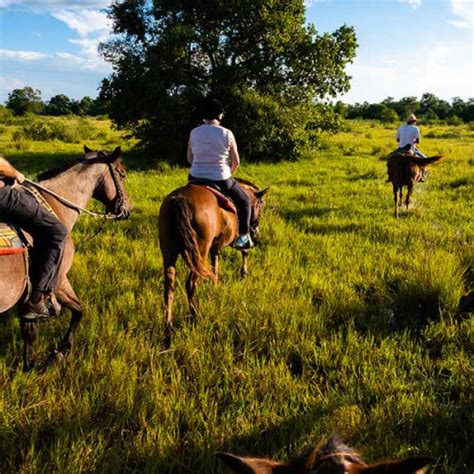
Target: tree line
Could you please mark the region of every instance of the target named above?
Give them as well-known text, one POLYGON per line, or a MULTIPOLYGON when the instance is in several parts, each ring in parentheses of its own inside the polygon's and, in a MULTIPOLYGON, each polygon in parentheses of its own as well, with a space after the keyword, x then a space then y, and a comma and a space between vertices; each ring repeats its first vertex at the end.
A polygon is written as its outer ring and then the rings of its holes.
POLYGON ((379 103, 370 103, 366 102, 349 105, 339 102, 335 106, 337 113, 338 113, 349 119, 372 119, 379 120, 383 122, 393 122, 405 119, 408 114, 413 113, 422 118, 424 122, 446 121, 452 124, 466 123, 474 121, 474 98, 470 98, 465 101, 458 97, 453 98, 451 102, 439 98, 435 95, 431 93, 424 93, 419 101, 417 97, 405 97, 397 101, 393 98, 389 97, 379 103))
POLYGON ((22 116, 29 113, 33 114, 57 116, 72 115, 70 114, 96 116, 108 114, 107 105, 100 97, 94 99, 86 96, 79 100, 71 99, 62 93, 54 96, 48 101, 44 102, 41 97, 41 91, 32 87, 28 86, 20 89, 14 89, 8 96, 5 106, 12 111, 15 116, 22 116))

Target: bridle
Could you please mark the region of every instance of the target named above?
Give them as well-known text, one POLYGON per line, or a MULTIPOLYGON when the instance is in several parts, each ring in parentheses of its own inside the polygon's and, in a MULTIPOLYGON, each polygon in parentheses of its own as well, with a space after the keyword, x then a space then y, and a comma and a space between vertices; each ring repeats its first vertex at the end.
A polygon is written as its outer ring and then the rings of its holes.
MULTIPOLYGON (((88 210, 72 202, 60 195, 38 183, 25 178, 25 182, 34 187, 54 197, 65 206, 78 212, 79 214, 84 213, 92 217, 107 220, 117 220, 121 219, 125 216, 124 205, 124 196, 122 187, 119 183, 116 170, 112 164, 113 163, 107 163, 107 168, 102 175, 97 184, 98 185, 104 181, 107 171, 109 171, 112 177, 116 191, 117 196, 115 206, 115 213, 102 213, 88 210)), ((101 154, 105 156, 104 152, 98 152, 98 156, 101 154)))

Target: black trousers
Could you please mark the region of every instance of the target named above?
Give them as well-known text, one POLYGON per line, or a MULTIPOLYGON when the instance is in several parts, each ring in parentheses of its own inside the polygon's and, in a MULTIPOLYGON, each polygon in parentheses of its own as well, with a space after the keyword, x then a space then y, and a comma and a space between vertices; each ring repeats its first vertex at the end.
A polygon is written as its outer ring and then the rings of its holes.
POLYGON ((217 181, 198 178, 197 179, 190 174, 188 178, 190 182, 195 181, 205 184, 207 183, 212 186, 215 185, 221 190, 221 192, 232 200, 237 208, 239 224, 239 234, 241 235, 249 233, 250 227, 251 212, 252 212, 251 202, 249 197, 236 180, 232 177, 226 180, 217 180, 217 181))
POLYGON ((33 291, 50 292, 56 289, 58 274, 63 252, 67 231, 66 227, 53 215, 45 209, 26 191, 7 185, 0 189, 0 221, 10 223, 22 229, 31 234, 34 240, 34 245, 30 255, 32 262, 30 275, 33 291))

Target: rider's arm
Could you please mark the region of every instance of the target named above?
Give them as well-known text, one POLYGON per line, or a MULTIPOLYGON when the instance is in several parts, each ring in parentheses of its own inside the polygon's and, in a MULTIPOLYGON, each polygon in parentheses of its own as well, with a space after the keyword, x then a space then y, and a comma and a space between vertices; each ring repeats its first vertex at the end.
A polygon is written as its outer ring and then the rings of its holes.
POLYGON ((229 138, 230 140, 230 151, 229 149, 231 164, 231 171, 232 173, 239 167, 240 163, 240 159, 238 151, 236 142, 234 137, 232 133, 229 138))
POLYGON ((417 136, 415 140, 415 143, 418 144, 420 143, 420 133, 418 127, 417 129, 417 136))
POLYGON ((191 144, 191 140, 190 138, 188 142, 187 155, 187 160, 189 164, 192 164, 193 160, 193 156, 191 144))
POLYGON ((22 183, 25 179, 24 175, 17 170, 4 158, 0 154, 0 177, 12 178, 16 180, 20 183, 22 183))

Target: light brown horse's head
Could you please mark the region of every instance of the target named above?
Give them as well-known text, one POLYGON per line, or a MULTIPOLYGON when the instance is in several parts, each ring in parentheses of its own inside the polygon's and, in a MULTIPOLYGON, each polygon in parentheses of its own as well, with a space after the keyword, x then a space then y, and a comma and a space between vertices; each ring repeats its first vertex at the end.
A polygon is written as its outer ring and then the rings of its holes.
POLYGON ((125 186, 126 171, 121 159, 121 148, 117 147, 112 153, 105 151, 95 151, 84 145, 85 160, 90 163, 104 163, 108 165, 106 170, 97 184, 93 194, 93 198, 101 202, 106 206, 107 212, 117 215, 121 219, 129 218, 132 208, 125 186))
POLYGON ((265 204, 264 199, 265 194, 271 189, 268 187, 262 190, 258 190, 258 188, 250 182, 239 178, 236 178, 238 182, 250 198, 252 209, 252 216, 250 224, 250 231, 252 239, 254 240, 258 233, 261 216, 264 205, 265 204))
POLYGON ((413 457, 400 461, 390 461, 369 466, 361 460, 360 455, 355 451, 341 442, 335 435, 327 440, 306 450, 300 455, 284 463, 273 461, 268 459, 241 457, 226 453, 217 453, 220 459, 235 472, 250 474, 421 474, 429 464, 433 462, 432 458, 422 457, 413 457))

